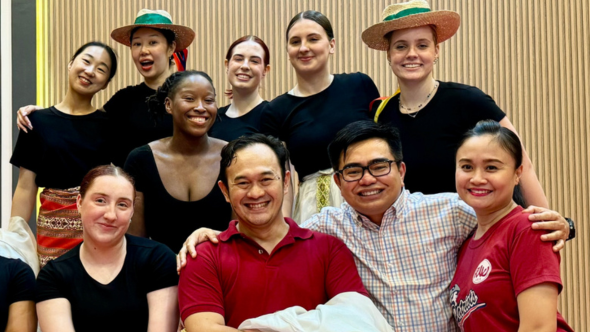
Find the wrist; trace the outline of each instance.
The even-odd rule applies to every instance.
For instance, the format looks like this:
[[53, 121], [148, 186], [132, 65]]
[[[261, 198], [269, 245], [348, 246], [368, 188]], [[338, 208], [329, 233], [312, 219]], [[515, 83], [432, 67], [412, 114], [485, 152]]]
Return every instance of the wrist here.
[[575, 238], [576, 234], [575, 229], [575, 225], [573, 220], [569, 218], [566, 217], [565, 220], [568, 222], [569, 226], [569, 235], [566, 241], [568, 241], [574, 238]]

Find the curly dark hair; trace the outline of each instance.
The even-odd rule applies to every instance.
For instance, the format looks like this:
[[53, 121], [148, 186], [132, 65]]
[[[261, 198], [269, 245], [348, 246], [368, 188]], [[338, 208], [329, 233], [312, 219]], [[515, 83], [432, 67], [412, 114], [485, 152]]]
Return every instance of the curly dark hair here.
[[165, 103], [166, 98], [172, 98], [176, 92], [177, 87], [187, 78], [196, 75], [201, 76], [208, 80], [211, 84], [215, 94], [215, 89], [211, 77], [207, 73], [200, 71], [184, 71], [180, 72], [176, 72], [169, 76], [163, 84], [157, 90], [155, 94], [147, 98], [147, 100], [149, 111], [155, 118], [166, 114]]

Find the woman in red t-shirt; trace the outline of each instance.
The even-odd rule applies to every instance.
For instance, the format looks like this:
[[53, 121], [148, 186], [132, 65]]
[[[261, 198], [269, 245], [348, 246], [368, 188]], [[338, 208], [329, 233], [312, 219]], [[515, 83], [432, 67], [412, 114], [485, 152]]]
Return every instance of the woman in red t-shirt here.
[[473, 208], [477, 216], [478, 225], [472, 237], [464, 243], [459, 253], [457, 270], [451, 284], [450, 301], [455, 319], [462, 331], [480, 331], [484, 326], [486, 330], [505, 331], [530, 330], [541, 327], [548, 331], [573, 331], [557, 311], [557, 297], [562, 288], [559, 265], [560, 261], [559, 253], [553, 253], [551, 243], [540, 241], [530, 226], [527, 215], [512, 199], [514, 188], [519, 182], [523, 171], [523, 150], [517, 135], [497, 122], [487, 120], [478, 122], [476, 126], [466, 134], [456, 154], [456, 188], [460, 198]]

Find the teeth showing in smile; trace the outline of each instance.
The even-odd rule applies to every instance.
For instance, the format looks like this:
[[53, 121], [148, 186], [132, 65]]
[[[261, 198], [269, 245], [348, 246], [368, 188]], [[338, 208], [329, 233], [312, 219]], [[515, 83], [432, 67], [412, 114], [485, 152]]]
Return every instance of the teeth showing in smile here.
[[262, 208], [266, 206], [269, 203], [265, 202], [261, 202], [263, 203], [249, 204], [247, 204], [248, 207], [252, 209]]
[[236, 76], [238, 77], [236, 78], [246, 80], [250, 78], [248, 75], [240, 74]]
[[87, 79], [83, 77], [80, 77], [81, 81], [87, 84], [92, 84], [90, 83], [92, 82]]
[[193, 122], [196, 122], [198, 124], [202, 124], [206, 122], [207, 120], [207, 118], [203, 117], [198, 117], [192, 116], [194, 117], [189, 117], [189, 120]]
[[420, 64], [407, 64], [405, 65], [404, 66], [404, 67], [409, 68], [415, 68], [420, 66]]
[[475, 194], [486, 194], [491, 192], [490, 190], [474, 189], [470, 189], [471, 192]]
[[373, 191], [369, 191], [361, 192], [360, 195], [363, 196], [368, 196], [377, 194], [381, 192], [381, 190], [371, 190]]

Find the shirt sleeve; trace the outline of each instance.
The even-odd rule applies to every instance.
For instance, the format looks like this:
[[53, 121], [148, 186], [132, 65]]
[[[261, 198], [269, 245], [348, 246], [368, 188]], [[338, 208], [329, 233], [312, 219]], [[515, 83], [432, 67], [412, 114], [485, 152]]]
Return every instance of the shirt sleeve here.
[[60, 276], [53, 263], [55, 263], [51, 260], [46, 266], [42, 268], [37, 278], [36, 286], [35, 291], [35, 300], [37, 303], [42, 302], [48, 300], [59, 298], [67, 298], [63, 288], [64, 282]]
[[124, 170], [133, 178], [135, 182], [135, 186], [136, 190], [140, 192], [144, 192], [145, 190], [144, 184], [144, 180], [142, 176], [143, 172], [142, 164], [144, 164], [145, 160], [142, 160], [142, 151], [138, 150], [142, 147], [134, 149], [130, 152], [128, 156], [124, 166]]
[[367, 113], [372, 113], [371, 106], [371, 102], [376, 99], [380, 97], [378, 89], [373, 80], [367, 75], [363, 73], [358, 73], [362, 76], [361, 77], [367, 98], [368, 104], [367, 102], [366, 108], [369, 112]]
[[[283, 120], [281, 116], [282, 112], [277, 108], [275, 109], [277, 102], [278, 104], [280, 100], [269, 102], [269, 104], [263, 109], [261, 116], [261, 125], [260, 129], [261, 133], [267, 135], [271, 135], [280, 139], [284, 140], [281, 136], [282, 122]], [[280, 96], [276, 98], [282, 98]]]
[[562, 286], [560, 275], [560, 258], [559, 253], [552, 252], [552, 242], [541, 241], [540, 237], [541, 233], [532, 229], [528, 220], [528, 214], [522, 214], [519, 218], [527, 219], [520, 222], [523, 226], [518, 229], [511, 242], [510, 259], [510, 273], [516, 297], [523, 291], [536, 285], [547, 282], [554, 283], [558, 286], [558, 292], [561, 292]]
[[213, 312], [225, 316], [223, 294], [214, 251], [213, 245], [209, 243], [203, 243], [197, 247], [198, 256], [194, 259], [188, 257], [187, 265], [180, 275], [179, 288], [179, 303], [181, 318], [183, 322], [191, 315], [201, 312]]
[[148, 264], [148, 270], [147, 274], [149, 277], [146, 289], [148, 293], [158, 290], [178, 285], [178, 275], [176, 271], [176, 258], [174, 253], [169, 248], [159, 243], [152, 251]]
[[471, 123], [477, 123], [478, 121], [491, 119], [498, 122], [505, 117], [505, 113], [501, 110], [492, 97], [475, 87], [471, 87], [467, 90], [469, 93], [465, 100], [467, 103], [463, 109], [465, 110], [464, 115]]
[[19, 260], [13, 266], [12, 276], [8, 287], [7, 302], [8, 305], [16, 302], [25, 301], [34, 301], [35, 299], [34, 293], [35, 287], [35, 275], [31, 268], [25, 263]]
[[351, 252], [342, 241], [330, 235], [331, 247], [330, 260], [326, 277], [326, 290], [330, 299], [341, 293], [348, 292], [356, 292], [366, 296], [369, 296], [363, 285], [359, 275]]
[[[39, 129], [35, 130], [31, 130], [27, 133], [21, 130], [19, 133], [17, 141], [11, 158], [10, 163], [17, 167], [23, 167], [37, 174], [39, 173], [39, 168], [38, 161], [43, 152], [43, 143], [39, 136]], [[31, 120], [34, 126], [36, 124]]]

